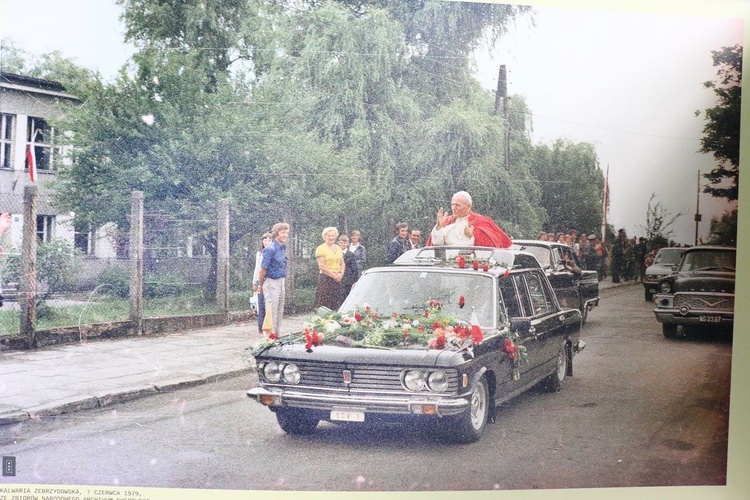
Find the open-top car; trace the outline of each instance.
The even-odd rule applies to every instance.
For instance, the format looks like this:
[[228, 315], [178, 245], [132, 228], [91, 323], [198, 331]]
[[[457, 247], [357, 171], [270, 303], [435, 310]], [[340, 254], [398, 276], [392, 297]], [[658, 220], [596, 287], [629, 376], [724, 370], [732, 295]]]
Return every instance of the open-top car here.
[[690, 326], [722, 326], [729, 327], [733, 326], [736, 268], [736, 249], [732, 247], [710, 246], [695, 246], [685, 250], [675, 272], [661, 280], [659, 284], [660, 293], [656, 295], [654, 312], [658, 321], [662, 323], [663, 335], [668, 338], [676, 337], [679, 325]]
[[361, 422], [410, 419], [445, 429], [451, 441], [470, 442], [480, 438], [488, 421], [494, 421], [494, 408], [541, 382], [550, 390], [558, 391], [572, 371], [573, 356], [585, 346], [578, 338], [582, 318], [578, 310], [561, 308], [547, 279], [535, 258], [525, 252], [479, 247], [428, 247], [404, 253], [394, 266], [367, 269], [337, 312], [322, 310], [310, 320], [303, 332], [267, 342], [252, 350], [260, 385], [247, 394], [274, 412], [282, 429], [291, 434], [312, 432], [321, 420], [336, 422]]
[[658, 287], [660, 280], [669, 275], [673, 274], [678, 265], [686, 248], [678, 247], [665, 247], [660, 249], [655, 256], [652, 264], [646, 268], [643, 283], [645, 301], [653, 301], [653, 295], [659, 291]]
[[597, 271], [591, 270], [583, 270], [578, 258], [570, 246], [562, 243], [537, 240], [513, 240], [512, 248], [530, 253], [535, 256], [548, 278], [562, 306], [578, 309], [582, 314], [583, 324], [587, 320], [588, 312], [599, 304], [599, 287]]

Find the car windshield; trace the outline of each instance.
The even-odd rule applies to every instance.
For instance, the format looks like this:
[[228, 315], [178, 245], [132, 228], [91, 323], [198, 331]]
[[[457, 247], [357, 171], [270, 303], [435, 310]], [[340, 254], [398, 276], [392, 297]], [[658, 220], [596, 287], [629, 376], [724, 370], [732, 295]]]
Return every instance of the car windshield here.
[[443, 270], [411, 270], [389, 269], [365, 273], [356, 284], [347, 298], [340, 308], [340, 312], [352, 312], [358, 308], [369, 306], [374, 311], [381, 315], [422, 313], [428, 306], [430, 301], [437, 301], [441, 303], [443, 312], [454, 316], [460, 320], [471, 322], [472, 312], [476, 312], [479, 325], [484, 328], [495, 328], [497, 315], [501, 314], [500, 323], [507, 323], [505, 315], [495, 307], [496, 301], [492, 277], [488, 274], [473, 272], [447, 272]]
[[679, 264], [682, 255], [685, 250], [679, 249], [661, 249], [656, 256], [654, 260], [654, 264], [669, 265], [675, 264]]
[[736, 252], [733, 250], [700, 250], [686, 253], [681, 266], [681, 271], [714, 270], [735, 272], [735, 264]]
[[526, 245], [522, 245], [518, 248], [523, 248], [523, 251], [527, 252], [533, 255], [537, 260], [542, 268], [546, 269], [551, 267], [550, 254], [550, 250], [546, 247], [540, 246]]

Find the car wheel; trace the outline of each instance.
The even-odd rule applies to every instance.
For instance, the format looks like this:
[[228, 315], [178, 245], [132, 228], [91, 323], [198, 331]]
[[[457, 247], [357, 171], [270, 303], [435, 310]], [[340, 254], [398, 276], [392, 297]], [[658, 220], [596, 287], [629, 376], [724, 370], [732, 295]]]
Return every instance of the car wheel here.
[[488, 420], [490, 400], [486, 379], [483, 375], [475, 385], [471, 393], [469, 400], [470, 404], [468, 410], [456, 417], [451, 417], [449, 428], [452, 439], [457, 442], [464, 443], [470, 443], [479, 440], [483, 433]]
[[280, 408], [276, 410], [276, 416], [278, 424], [286, 433], [294, 435], [300, 435], [312, 433], [319, 423], [319, 419], [314, 417], [308, 412], [304, 410], [289, 408]]
[[645, 301], [650, 302], [653, 300], [653, 293], [648, 290], [644, 290], [644, 295]]
[[568, 366], [569, 360], [567, 343], [563, 343], [557, 356], [555, 372], [549, 375], [544, 381], [544, 387], [549, 392], [557, 392], [562, 389], [568, 370]]
[[664, 337], [671, 339], [676, 338], [678, 325], [674, 324], [663, 323], [662, 325], [662, 329]]

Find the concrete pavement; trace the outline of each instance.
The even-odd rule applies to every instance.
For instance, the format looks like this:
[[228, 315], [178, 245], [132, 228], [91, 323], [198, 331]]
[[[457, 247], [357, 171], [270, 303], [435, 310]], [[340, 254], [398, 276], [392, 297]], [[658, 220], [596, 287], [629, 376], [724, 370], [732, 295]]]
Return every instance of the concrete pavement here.
[[[265, 339], [257, 333], [257, 324], [252, 322], [185, 331], [167, 335], [88, 342], [21, 351], [0, 351], [0, 425], [4, 425], [81, 410], [101, 407], [154, 394], [182, 389], [247, 373], [255, 368], [242, 358], [247, 348]], [[284, 317], [283, 332], [298, 332], [311, 313]], [[614, 285], [609, 280], [600, 282], [600, 290], [629, 284]]]

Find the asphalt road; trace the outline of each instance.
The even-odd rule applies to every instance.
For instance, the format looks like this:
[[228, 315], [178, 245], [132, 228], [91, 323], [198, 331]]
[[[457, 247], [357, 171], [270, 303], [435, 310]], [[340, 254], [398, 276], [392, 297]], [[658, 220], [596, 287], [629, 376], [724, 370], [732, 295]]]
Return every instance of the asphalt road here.
[[685, 485], [720, 485], [725, 483], [731, 352], [731, 339], [726, 335], [698, 334], [675, 340], [665, 340], [640, 287], [628, 286], [603, 291], [601, 305], [592, 312], [581, 333], [588, 347], [574, 359], [574, 373], [560, 393], [551, 394], [535, 389], [503, 406], [481, 440], [471, 445], [444, 444], [422, 428], [399, 426], [370, 426], [321, 424], [313, 436], [288, 437], [279, 428], [272, 413], [244, 396], [246, 389], [255, 385], [254, 374], [108, 407], [4, 427], [0, 440], [2, 455], [16, 456], [18, 476], [2, 479], [2, 483], [61, 484], [185, 488], [329, 491], [381, 491], [490, 490]]

